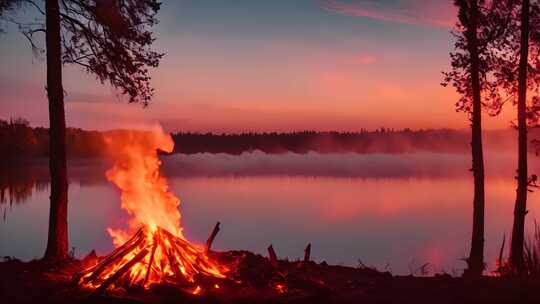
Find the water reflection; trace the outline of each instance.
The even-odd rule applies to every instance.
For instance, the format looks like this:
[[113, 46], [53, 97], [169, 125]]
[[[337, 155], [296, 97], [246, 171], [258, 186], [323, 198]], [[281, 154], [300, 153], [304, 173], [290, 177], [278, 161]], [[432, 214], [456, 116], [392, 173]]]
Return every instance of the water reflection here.
[[[459, 259], [466, 257], [470, 233], [471, 205], [470, 194], [473, 188], [468, 178], [429, 179], [424, 178], [396, 179], [383, 178], [375, 179], [320, 177], [228, 177], [174, 179], [174, 189], [182, 189], [184, 223], [189, 234], [202, 241], [216, 218], [222, 222], [223, 232], [216, 244], [222, 248], [245, 248], [262, 253], [271, 242], [280, 254], [294, 259], [300, 257], [302, 248], [310, 241], [313, 245], [313, 254], [317, 259], [339, 264], [356, 265], [358, 258], [367, 264], [383, 268], [387, 265], [395, 272], [405, 274], [417, 270], [423, 263], [432, 263], [432, 270], [460, 273], [465, 264]], [[493, 267], [497, 250], [504, 233], [510, 230], [514, 189], [512, 180], [490, 179], [487, 184], [488, 196], [486, 238], [487, 261]], [[533, 207], [530, 214], [533, 219], [538, 211]], [[533, 196], [530, 201], [533, 206], [537, 197]]]
[[[11, 162], [7, 163], [3, 162], [0, 163], [0, 205], [2, 208], [3, 217], [5, 221], [7, 211], [15, 204], [20, 204], [28, 201], [35, 192], [48, 192], [50, 183], [48, 164], [47, 159], [36, 159], [27, 161]], [[75, 183], [82, 185], [88, 185], [105, 182], [103, 173], [108, 165], [102, 161], [92, 160], [78, 160], [70, 163], [69, 172], [70, 180], [70, 184]]]
[[7, 204], [11, 205], [24, 202], [31, 196], [34, 190], [41, 191], [48, 189], [49, 180], [47, 168], [41, 164], [37, 165], [34, 163], [25, 163], [22, 167], [11, 164], [5, 164], [0, 167], [1, 172], [0, 177], [0, 204]]
[[[204, 242], [216, 221], [222, 221], [222, 229], [214, 245], [222, 249], [246, 249], [264, 254], [267, 246], [272, 243], [281, 257], [298, 258], [308, 241], [313, 244], [312, 255], [316, 260], [339, 264], [356, 265], [359, 258], [366, 264], [383, 268], [387, 265], [394, 272], [404, 274], [416, 271], [423, 263], [432, 263], [432, 271], [460, 272], [465, 264], [459, 260], [467, 255], [471, 224], [472, 184], [467, 169], [471, 162], [466, 155], [376, 155], [365, 157], [354, 155], [305, 155], [266, 156], [258, 154], [234, 156], [202, 155], [168, 157], [164, 159], [165, 172], [171, 180], [171, 189], [181, 197], [182, 222], [187, 237], [197, 242]], [[27, 259], [40, 257], [45, 247], [48, 215], [48, 172], [46, 162], [1, 170], [2, 206], [12, 206], [0, 226], [0, 254]], [[70, 241], [79, 256], [93, 249], [104, 255], [112, 250], [112, 242], [106, 231], [106, 227], [124, 227], [128, 217], [120, 207], [119, 192], [105, 180], [104, 173], [108, 165], [100, 162], [87, 160], [70, 162], [70, 207], [69, 211]], [[488, 158], [486, 238], [487, 260], [492, 269], [503, 234], [510, 232], [514, 197], [513, 159], [497, 155]], [[529, 222], [538, 216], [538, 194], [530, 195]], [[537, 159], [532, 159], [532, 171], [539, 166]]]

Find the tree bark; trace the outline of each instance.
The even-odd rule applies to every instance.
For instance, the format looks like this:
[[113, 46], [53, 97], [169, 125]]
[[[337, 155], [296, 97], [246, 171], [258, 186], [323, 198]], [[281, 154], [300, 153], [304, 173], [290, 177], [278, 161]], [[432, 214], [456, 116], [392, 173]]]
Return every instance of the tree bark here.
[[518, 86], [518, 161], [518, 174], [517, 178], [518, 184], [516, 192], [516, 198], [515, 205], [510, 258], [510, 262], [513, 269], [519, 273], [524, 272], [524, 256], [523, 258], [524, 243], [525, 217], [527, 213], [528, 171], [527, 166], [527, 131], [526, 110], [527, 88], [527, 73], [529, 46], [529, 9], [530, 5], [529, 0], [524, 0], [522, 4], [521, 21], [521, 41]]
[[468, 263], [467, 275], [480, 276], [484, 269], [484, 217], [485, 201], [484, 178], [484, 165], [482, 135], [482, 114], [480, 77], [477, 30], [478, 32], [478, 18], [479, 10], [477, 0], [472, 0], [470, 3], [470, 23], [468, 27], [468, 45], [471, 63], [471, 80], [473, 104], [471, 122], [471, 128], [472, 168], [474, 180], [473, 221], [471, 247]]
[[68, 256], [68, 237], [67, 216], [68, 194], [67, 166], [66, 157], [66, 128], [64, 108], [64, 99], [62, 83], [61, 43], [60, 22], [60, 9], [58, 0], [46, 0], [46, 46], [47, 68], [47, 92], [49, 104], [50, 140], [50, 148], [49, 165], [51, 181], [49, 226], [47, 247], [45, 254], [45, 259], [62, 259]]

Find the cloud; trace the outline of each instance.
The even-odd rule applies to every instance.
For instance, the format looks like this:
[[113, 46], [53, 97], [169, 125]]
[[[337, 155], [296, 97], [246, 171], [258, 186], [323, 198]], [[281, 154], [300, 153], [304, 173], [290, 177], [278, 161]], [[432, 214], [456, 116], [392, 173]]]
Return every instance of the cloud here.
[[344, 14], [371, 18], [377, 20], [407, 24], [418, 25], [427, 25], [441, 27], [451, 27], [455, 24], [456, 9], [449, 0], [435, 0], [431, 1], [419, 0], [317, 0], [324, 9]]

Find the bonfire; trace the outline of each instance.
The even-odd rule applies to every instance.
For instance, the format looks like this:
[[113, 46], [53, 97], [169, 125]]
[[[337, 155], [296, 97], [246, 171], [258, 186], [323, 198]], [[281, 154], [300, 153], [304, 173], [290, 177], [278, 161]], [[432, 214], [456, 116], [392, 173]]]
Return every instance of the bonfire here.
[[[218, 280], [226, 278], [227, 268], [210, 258], [206, 249], [191, 243], [184, 237], [180, 224], [179, 199], [169, 191], [167, 179], [160, 175], [159, 169], [161, 164], [157, 154], [157, 149], [171, 153], [174, 144], [170, 136], [165, 134], [159, 128], [150, 132], [125, 132], [108, 138], [108, 153], [114, 162], [114, 167], [107, 171], [107, 178], [120, 189], [122, 206], [131, 216], [128, 229], [108, 229], [116, 248], [112, 253], [78, 275], [80, 285], [95, 289], [98, 293], [109, 288], [136, 287], [148, 288], [153, 284], [173, 284], [193, 287], [192, 293], [196, 294], [201, 292], [200, 282], [210, 279]], [[215, 289], [220, 287], [216, 284], [211, 284]]]

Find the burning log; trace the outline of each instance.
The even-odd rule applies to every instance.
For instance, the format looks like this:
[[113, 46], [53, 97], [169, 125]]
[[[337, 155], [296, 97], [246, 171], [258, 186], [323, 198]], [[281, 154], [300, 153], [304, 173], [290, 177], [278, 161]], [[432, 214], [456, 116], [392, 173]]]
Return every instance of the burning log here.
[[306, 247], [304, 252], [305, 254], [304, 253], [304, 258], [303, 262], [306, 263], [308, 263], [310, 261], [311, 247], [311, 243], [308, 243], [307, 247]]
[[176, 236], [169, 232], [159, 227], [153, 231], [148, 227], [140, 229], [130, 240], [118, 248], [101, 262], [79, 274], [78, 279], [79, 284], [96, 289], [97, 294], [106, 290], [112, 285], [119, 286], [127, 286], [135, 285], [147, 288], [150, 284], [166, 282], [181, 284], [195, 283], [196, 279], [202, 277], [224, 279], [227, 269], [209, 258], [202, 249], [192, 245], [180, 236]]
[[116, 281], [123, 275], [132, 268], [135, 264], [139, 262], [144, 258], [145, 258], [148, 253], [148, 249], [143, 249], [143, 250], [136, 255], [136, 256], [123, 266], [117, 271], [103, 282], [96, 290], [95, 293], [100, 293], [107, 289], [110, 285]]
[[270, 264], [275, 268], [278, 268], [278, 261], [277, 256], [274, 250], [272, 245], [270, 245], [267, 249], [268, 251]]
[[205, 249], [205, 253], [207, 254], [209, 253], [214, 240], [217, 234], [220, 230], [220, 222], [218, 221], [215, 226], [213, 230], [206, 243]]
[[147, 283], [151, 272], [151, 268], [153, 264], [158, 241], [156, 235], [154, 235], [154, 242], [152, 248], [150, 259], [150, 261], [148, 265], [145, 277], [143, 284], [144, 287]]
[[115, 250], [106, 258], [104, 260], [87, 271], [92, 274], [83, 278], [83, 283], [87, 283], [94, 280], [107, 268], [113, 264], [118, 261], [118, 259], [128, 254], [140, 244], [143, 240], [143, 230], [139, 229], [135, 235], [123, 245]]

